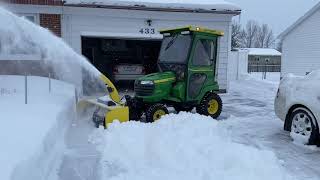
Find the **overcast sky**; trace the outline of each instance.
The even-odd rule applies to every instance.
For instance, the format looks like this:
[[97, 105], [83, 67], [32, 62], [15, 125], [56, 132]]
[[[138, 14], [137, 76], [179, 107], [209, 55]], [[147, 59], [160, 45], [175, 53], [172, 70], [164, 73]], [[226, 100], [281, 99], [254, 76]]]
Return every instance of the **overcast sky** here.
[[242, 8], [241, 23], [245, 24], [246, 21], [250, 19], [254, 19], [262, 23], [269, 24], [273, 29], [276, 35], [277, 35], [283, 31], [300, 17], [302, 16], [310, 9], [320, 1], [320, 0], [225, 0], [236, 4]]

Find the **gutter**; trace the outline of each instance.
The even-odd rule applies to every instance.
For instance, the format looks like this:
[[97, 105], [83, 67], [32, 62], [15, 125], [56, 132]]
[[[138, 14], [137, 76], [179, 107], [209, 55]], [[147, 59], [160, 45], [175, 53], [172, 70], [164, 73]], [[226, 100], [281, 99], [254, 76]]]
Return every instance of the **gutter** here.
[[152, 11], [172, 12], [178, 12], [197, 13], [205, 13], [220, 14], [224, 14], [239, 15], [241, 14], [241, 10], [220, 10], [214, 9], [210, 10], [200, 9], [194, 9], [174, 8], [166, 8], [156, 7], [136, 6], [128, 6], [112, 5], [108, 5], [88, 4], [66, 4], [65, 2], [64, 6], [69, 7], [79, 7], [96, 8], [115, 9], [133, 10]]

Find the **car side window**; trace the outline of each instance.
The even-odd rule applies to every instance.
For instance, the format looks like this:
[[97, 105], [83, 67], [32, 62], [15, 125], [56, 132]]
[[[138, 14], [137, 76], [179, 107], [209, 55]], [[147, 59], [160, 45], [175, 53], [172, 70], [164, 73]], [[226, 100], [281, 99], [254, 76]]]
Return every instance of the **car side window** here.
[[193, 65], [198, 66], [208, 66], [212, 65], [215, 60], [216, 54], [216, 45], [215, 41], [206, 39], [199, 39], [197, 43], [195, 49], [193, 59]]

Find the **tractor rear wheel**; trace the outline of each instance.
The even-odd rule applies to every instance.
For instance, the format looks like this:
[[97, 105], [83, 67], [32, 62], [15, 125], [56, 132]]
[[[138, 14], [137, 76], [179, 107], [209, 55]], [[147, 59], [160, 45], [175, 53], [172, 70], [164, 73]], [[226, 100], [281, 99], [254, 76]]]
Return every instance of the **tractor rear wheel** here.
[[202, 115], [210, 116], [215, 119], [219, 117], [222, 111], [222, 101], [219, 95], [218, 95], [214, 93], [210, 92], [205, 95], [196, 109], [197, 113], [201, 114]]
[[153, 122], [160, 119], [163, 115], [169, 114], [168, 109], [162, 104], [156, 104], [149, 106], [149, 107], [146, 112], [145, 114], [146, 116], [146, 122]]
[[143, 113], [140, 109], [129, 108], [129, 120], [136, 121], [140, 121], [141, 119], [141, 117]]

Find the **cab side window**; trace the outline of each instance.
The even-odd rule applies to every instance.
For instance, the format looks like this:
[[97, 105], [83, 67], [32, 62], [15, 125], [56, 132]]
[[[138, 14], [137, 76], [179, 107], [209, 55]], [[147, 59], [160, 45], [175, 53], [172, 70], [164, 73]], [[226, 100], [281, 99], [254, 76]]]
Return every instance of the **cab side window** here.
[[212, 65], [216, 58], [216, 42], [213, 40], [204, 39], [200, 39], [197, 43], [195, 49], [193, 59], [193, 65], [198, 66], [208, 66]]

